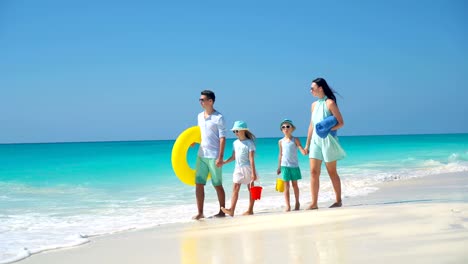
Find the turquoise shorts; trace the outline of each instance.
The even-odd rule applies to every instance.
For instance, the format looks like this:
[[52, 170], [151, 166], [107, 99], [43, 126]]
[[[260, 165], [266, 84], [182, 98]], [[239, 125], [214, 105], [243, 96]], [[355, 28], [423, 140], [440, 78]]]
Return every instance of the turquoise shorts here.
[[291, 167], [281, 166], [281, 170], [282, 178], [283, 181], [296, 181], [302, 179], [301, 172], [299, 167]]
[[222, 168], [216, 166], [216, 159], [212, 158], [204, 158], [197, 156], [196, 167], [196, 178], [195, 180], [196, 184], [201, 184], [206, 185], [207, 180], [209, 172], [211, 175], [211, 179], [213, 186], [217, 187], [222, 185]]

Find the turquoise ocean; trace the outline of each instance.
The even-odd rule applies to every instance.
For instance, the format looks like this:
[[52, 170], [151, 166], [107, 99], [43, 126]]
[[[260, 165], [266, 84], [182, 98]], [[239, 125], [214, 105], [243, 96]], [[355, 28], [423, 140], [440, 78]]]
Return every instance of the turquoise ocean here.
[[[97, 142], [87, 143], [19, 144], [0, 144], [0, 263], [8, 263], [45, 250], [78, 245], [89, 241], [89, 237], [122, 231], [190, 221], [196, 210], [194, 188], [180, 182], [172, 170], [170, 157], [174, 141], [162, 141]], [[468, 134], [451, 134], [447, 135], [363, 136], [343, 136], [339, 139], [348, 156], [337, 164], [342, 181], [344, 202], [350, 197], [366, 195], [377, 190], [379, 183], [448, 172], [468, 172]], [[261, 200], [256, 203], [255, 211], [281, 210], [284, 205], [282, 193], [274, 192], [278, 151], [277, 146], [278, 138], [259, 138], [257, 142], [256, 162], [261, 184], [264, 189]], [[301, 205], [310, 202], [310, 180], [308, 158], [301, 155], [300, 162], [303, 178], [299, 183], [301, 191]], [[328, 176], [324, 167], [322, 172], [319, 202], [331, 202], [334, 196]], [[215, 192], [210, 182], [206, 188], [205, 215], [217, 213], [218, 206]], [[228, 203], [231, 196], [233, 163], [223, 167], [223, 179]], [[248, 195], [246, 190], [241, 190], [238, 211], [246, 208]], [[197, 148], [189, 149], [188, 158], [190, 165], [194, 166]], [[233, 138], [227, 141], [226, 159], [231, 154]], [[301, 138], [303, 145], [306, 138]]]

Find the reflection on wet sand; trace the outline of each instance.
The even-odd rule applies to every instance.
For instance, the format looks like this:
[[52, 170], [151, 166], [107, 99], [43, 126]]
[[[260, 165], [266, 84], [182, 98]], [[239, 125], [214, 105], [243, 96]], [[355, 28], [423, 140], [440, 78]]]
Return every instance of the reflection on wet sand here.
[[[225, 224], [221, 223], [212, 229], [200, 228], [195, 225], [187, 228], [180, 234], [180, 249], [181, 263], [186, 264], [205, 263], [222, 264], [239, 263], [338, 263], [343, 263], [347, 257], [349, 249], [346, 243], [345, 228], [352, 228], [339, 220], [325, 225], [309, 225], [289, 223], [267, 224], [262, 227], [261, 223], [238, 220], [227, 220]], [[233, 225], [235, 222], [241, 226]], [[310, 217], [315, 217], [312, 213]]]

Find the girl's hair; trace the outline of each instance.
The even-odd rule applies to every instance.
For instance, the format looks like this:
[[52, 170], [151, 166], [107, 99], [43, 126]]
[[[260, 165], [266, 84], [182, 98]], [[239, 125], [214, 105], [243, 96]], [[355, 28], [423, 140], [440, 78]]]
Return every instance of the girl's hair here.
[[256, 138], [256, 136], [248, 130], [245, 130], [245, 134], [246, 138], [247, 138], [255, 142]]
[[337, 103], [336, 97], [335, 95], [335, 91], [330, 88], [325, 79], [321, 78], [316, 78], [316, 79], [312, 81], [318, 85], [316, 86], [322, 87], [326, 96], [331, 99], [335, 101], [336, 105]]

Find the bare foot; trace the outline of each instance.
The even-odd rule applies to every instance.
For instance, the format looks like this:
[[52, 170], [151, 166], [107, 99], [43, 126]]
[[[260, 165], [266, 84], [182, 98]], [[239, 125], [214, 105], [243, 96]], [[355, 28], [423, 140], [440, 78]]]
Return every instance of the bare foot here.
[[242, 214], [243, 215], [245, 216], [246, 215], [253, 215], [254, 214], [253, 211], [247, 211]]
[[338, 202], [336, 202], [329, 207], [330, 208], [342, 207], [342, 202], [340, 201]]
[[209, 218], [222, 218], [226, 216], [224, 212], [222, 211], [219, 212], [219, 213], [212, 216]]
[[312, 205], [308, 207], [307, 206], [306, 210], [317, 210], [318, 208], [318, 206], [312, 206]]
[[296, 211], [300, 210], [300, 203], [298, 202], [296, 202], [294, 210]]
[[204, 216], [203, 214], [198, 214], [192, 217], [193, 220], [199, 220], [205, 217]]
[[285, 211], [286, 212], [287, 212], [291, 211], [291, 207], [288, 205], [287, 204]]
[[221, 209], [223, 213], [228, 215], [232, 217], [234, 214], [234, 212], [229, 209], [227, 209], [223, 207], [221, 207]]

